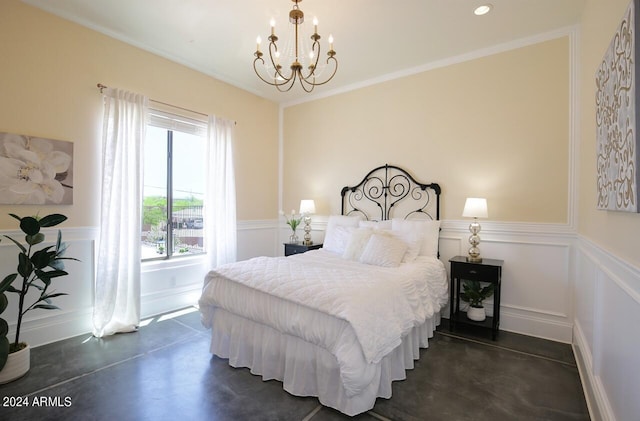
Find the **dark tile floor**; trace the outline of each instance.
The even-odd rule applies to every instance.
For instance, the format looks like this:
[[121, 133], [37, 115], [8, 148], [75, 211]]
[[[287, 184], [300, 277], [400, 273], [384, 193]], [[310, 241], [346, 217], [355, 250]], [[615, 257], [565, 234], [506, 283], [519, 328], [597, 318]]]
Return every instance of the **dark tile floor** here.
[[[245, 369], [230, 368], [226, 361], [210, 355], [208, 351], [209, 334], [200, 324], [198, 311], [184, 312], [151, 319], [135, 333], [121, 334], [101, 340], [86, 335], [35, 348], [32, 352], [32, 368], [26, 376], [9, 384], [0, 386], [0, 419], [5, 420], [221, 420], [281, 420], [328, 421], [348, 419], [342, 413], [320, 406], [316, 398], [300, 398], [289, 395], [278, 381], [263, 381]], [[495, 342], [468, 332], [450, 334], [443, 319], [443, 324], [404, 381], [394, 383], [392, 399], [378, 399], [373, 410], [353, 418], [359, 420], [474, 420], [589, 420], [588, 413], [575, 362], [569, 345], [503, 332]], [[10, 407], [17, 402], [17, 398], [27, 398], [29, 407]]]

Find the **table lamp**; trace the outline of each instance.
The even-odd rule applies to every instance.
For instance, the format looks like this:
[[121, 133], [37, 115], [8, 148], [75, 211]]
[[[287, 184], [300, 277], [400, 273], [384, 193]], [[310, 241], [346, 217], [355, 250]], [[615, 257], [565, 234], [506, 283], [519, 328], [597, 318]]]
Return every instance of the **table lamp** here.
[[311, 229], [310, 223], [311, 219], [310, 215], [314, 214], [316, 212], [314, 200], [307, 199], [303, 199], [300, 203], [300, 207], [299, 212], [303, 218], [305, 224], [304, 231], [305, 231], [303, 245], [309, 246], [313, 244], [310, 233]]

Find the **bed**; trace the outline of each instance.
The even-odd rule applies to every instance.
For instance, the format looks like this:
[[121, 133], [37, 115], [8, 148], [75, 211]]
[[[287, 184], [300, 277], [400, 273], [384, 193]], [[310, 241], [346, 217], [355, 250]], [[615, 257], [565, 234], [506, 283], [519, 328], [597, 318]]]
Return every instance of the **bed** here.
[[358, 184], [341, 189], [342, 207], [340, 214], [329, 216], [323, 248], [287, 257], [259, 257], [218, 267], [207, 274], [199, 303], [203, 324], [211, 330], [211, 353], [228, 360], [232, 367], [247, 367], [265, 380], [275, 379], [281, 381], [285, 390], [296, 396], [316, 396], [323, 405], [334, 408], [348, 415], [355, 415], [373, 408], [377, 398], [391, 398], [392, 382], [406, 378], [406, 370], [411, 369], [440, 321], [440, 311], [447, 301], [447, 274], [438, 257], [440, 187], [437, 183], [419, 183], [405, 170], [390, 164], [372, 169]]

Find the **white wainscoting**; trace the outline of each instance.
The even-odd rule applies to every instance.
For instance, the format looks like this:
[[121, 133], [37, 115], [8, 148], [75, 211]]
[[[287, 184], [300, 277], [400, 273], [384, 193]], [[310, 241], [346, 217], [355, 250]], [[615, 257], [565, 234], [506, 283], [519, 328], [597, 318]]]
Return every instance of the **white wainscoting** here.
[[[92, 331], [92, 303], [95, 266], [95, 241], [97, 230], [92, 228], [72, 228], [62, 227], [63, 241], [68, 244], [67, 257], [78, 258], [80, 262], [68, 261], [64, 264], [70, 275], [52, 280], [50, 290], [70, 294], [51, 300], [62, 310], [33, 310], [27, 313], [23, 320], [20, 340], [36, 346]], [[0, 277], [4, 278], [8, 274], [16, 271], [18, 248], [4, 237], [0, 243]], [[1, 316], [9, 323], [9, 340], [14, 341], [18, 309], [17, 294], [6, 293], [9, 300], [9, 306]], [[45, 246], [53, 244], [57, 235], [57, 229], [42, 229], [47, 239]], [[24, 234], [20, 231], [3, 231], [2, 234], [11, 236], [17, 240], [23, 240]], [[30, 305], [40, 293], [33, 288], [26, 300]]]
[[[564, 225], [544, 224], [482, 223], [480, 250], [483, 257], [503, 260], [501, 298], [500, 329], [571, 344], [572, 336], [573, 318], [572, 285], [570, 274], [570, 261], [575, 235], [568, 231]], [[466, 255], [469, 247], [468, 238], [470, 234], [468, 227], [469, 223], [461, 221], [444, 221], [440, 238], [440, 258], [450, 270], [448, 259], [456, 255]], [[490, 314], [492, 303], [489, 299], [486, 307]]]
[[594, 420], [637, 420], [640, 413], [640, 324], [640, 268], [632, 266], [597, 246], [587, 238], [578, 237], [575, 261], [575, 312], [573, 345], [588, 403]]
[[[540, 224], [536, 225], [483, 223], [481, 248], [483, 256], [504, 260], [501, 320], [501, 329], [569, 343], [572, 339], [573, 289], [570, 274], [571, 249], [575, 236], [561, 226]], [[65, 228], [63, 237], [70, 245], [69, 255], [78, 257], [82, 262], [69, 262], [70, 275], [60, 280], [60, 286], [55, 289], [71, 294], [56, 301], [63, 311], [32, 311], [23, 322], [23, 338], [35, 346], [92, 331], [91, 323], [97, 228]], [[185, 258], [167, 262], [143, 263], [141, 306], [143, 318], [196, 303], [202, 286], [202, 279], [209, 269], [199, 258]], [[259, 255], [283, 255], [282, 243], [287, 241], [290, 231], [281, 221], [238, 221], [238, 259], [242, 260]], [[468, 233], [466, 221], [443, 221], [440, 246], [441, 258], [449, 269], [448, 259], [453, 256], [466, 253]], [[15, 266], [15, 247], [4, 240], [0, 245], [0, 266], [6, 274]], [[314, 217], [312, 236], [315, 242], [322, 242], [327, 217]], [[14, 328], [16, 320], [9, 316], [10, 329]], [[12, 304], [5, 315], [16, 314]], [[53, 239], [54, 230], [47, 236]], [[7, 234], [19, 235], [18, 231]]]
[[[33, 346], [37, 346], [83, 334], [91, 335], [92, 326], [93, 301], [98, 228], [94, 227], [82, 228], [62, 227], [64, 241], [69, 245], [68, 256], [78, 258], [81, 262], [67, 262], [68, 276], [54, 280], [53, 289], [70, 295], [56, 298], [54, 303], [62, 310], [32, 310], [23, 319], [21, 338]], [[141, 314], [144, 318], [196, 304], [202, 288], [203, 278], [209, 269], [200, 257], [187, 257], [169, 262], [157, 262], [143, 263], [141, 294]], [[282, 247], [277, 245], [278, 229], [278, 220], [266, 221], [238, 221], [238, 259], [244, 259], [259, 255], [277, 255]], [[17, 247], [4, 238], [0, 243], [0, 280], [17, 268]], [[9, 294], [10, 305], [2, 315], [10, 325], [9, 339], [14, 338], [17, 319], [17, 302], [14, 294]], [[48, 240], [55, 240], [57, 233], [57, 229], [43, 230]], [[25, 236], [19, 231], [2, 231], [0, 234], [9, 235], [17, 239]]]
[[[482, 226], [480, 247], [482, 256], [489, 258], [504, 260], [501, 296], [501, 330], [509, 331], [567, 343], [572, 343], [573, 315], [572, 276], [570, 263], [576, 234], [566, 225], [554, 224], [530, 224], [483, 222]], [[451, 267], [447, 260], [457, 255], [466, 255], [469, 247], [469, 221], [443, 221], [439, 242], [440, 257], [449, 271]], [[322, 242], [328, 216], [314, 216], [312, 223], [312, 237], [315, 242]], [[282, 224], [280, 232], [280, 242], [286, 241], [290, 233], [287, 226]], [[491, 315], [492, 301], [488, 300], [485, 307]], [[449, 318], [448, 307], [443, 312], [443, 317]], [[298, 236], [301, 237], [302, 230], [298, 228]]]
[[[578, 237], [565, 226], [541, 224], [513, 224], [484, 222], [482, 226], [480, 247], [483, 256], [504, 260], [501, 314], [501, 329], [573, 344], [590, 408], [595, 419], [615, 420], [632, 419], [640, 412], [640, 400], [636, 399], [640, 386], [640, 336], [637, 332], [640, 325], [640, 269], [629, 265], [584, 238]], [[24, 319], [22, 338], [35, 346], [82, 334], [90, 335], [91, 325], [97, 228], [85, 228], [63, 228], [63, 237], [70, 247], [67, 255], [78, 258], [82, 262], [68, 262], [69, 276], [56, 280], [55, 290], [71, 294], [56, 300], [62, 311], [33, 310]], [[196, 303], [207, 268], [199, 258], [188, 258], [181, 261], [145, 264], [141, 299], [143, 318]], [[258, 255], [281, 255], [290, 231], [282, 221], [239, 221], [238, 226], [238, 258], [243, 260]], [[468, 221], [443, 221], [440, 244], [441, 259], [449, 269], [448, 259], [456, 255], [464, 255], [468, 247]], [[0, 242], [0, 273], [2, 277], [14, 270], [17, 263], [17, 248], [6, 239]], [[322, 242], [327, 218], [314, 217], [312, 236], [315, 242]], [[15, 327], [16, 301], [11, 299], [10, 306], [3, 315], [9, 321], [11, 338]], [[55, 238], [56, 230], [44, 230], [49, 240]], [[1, 233], [21, 237], [20, 231], [5, 231]]]

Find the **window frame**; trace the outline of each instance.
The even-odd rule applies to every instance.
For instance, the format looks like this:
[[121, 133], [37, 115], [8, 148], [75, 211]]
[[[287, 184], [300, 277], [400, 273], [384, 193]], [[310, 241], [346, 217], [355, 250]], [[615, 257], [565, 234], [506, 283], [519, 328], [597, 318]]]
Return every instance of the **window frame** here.
[[[175, 238], [173, 216], [174, 196], [173, 185], [174, 141], [173, 136], [175, 131], [183, 133], [202, 137], [204, 142], [207, 142], [208, 122], [201, 119], [193, 118], [174, 111], [167, 111], [156, 108], [150, 107], [148, 116], [147, 127], [153, 127], [166, 130], [167, 153], [166, 164], [167, 177], [166, 182], [166, 213], [164, 216], [164, 220], [166, 228], [165, 241], [165, 254], [161, 256], [145, 258], [141, 257], [141, 263], [149, 262], [168, 261], [176, 259], [191, 258], [205, 255], [207, 251], [204, 247], [203, 241], [203, 247], [201, 252], [194, 253], [178, 254], [174, 253], [174, 236]], [[142, 209], [141, 216], [144, 215], [144, 201], [145, 197], [143, 193], [141, 205]], [[204, 214], [203, 216], [203, 230], [204, 228]], [[203, 192], [203, 197], [207, 192]], [[145, 161], [144, 165], [148, 165]]]

